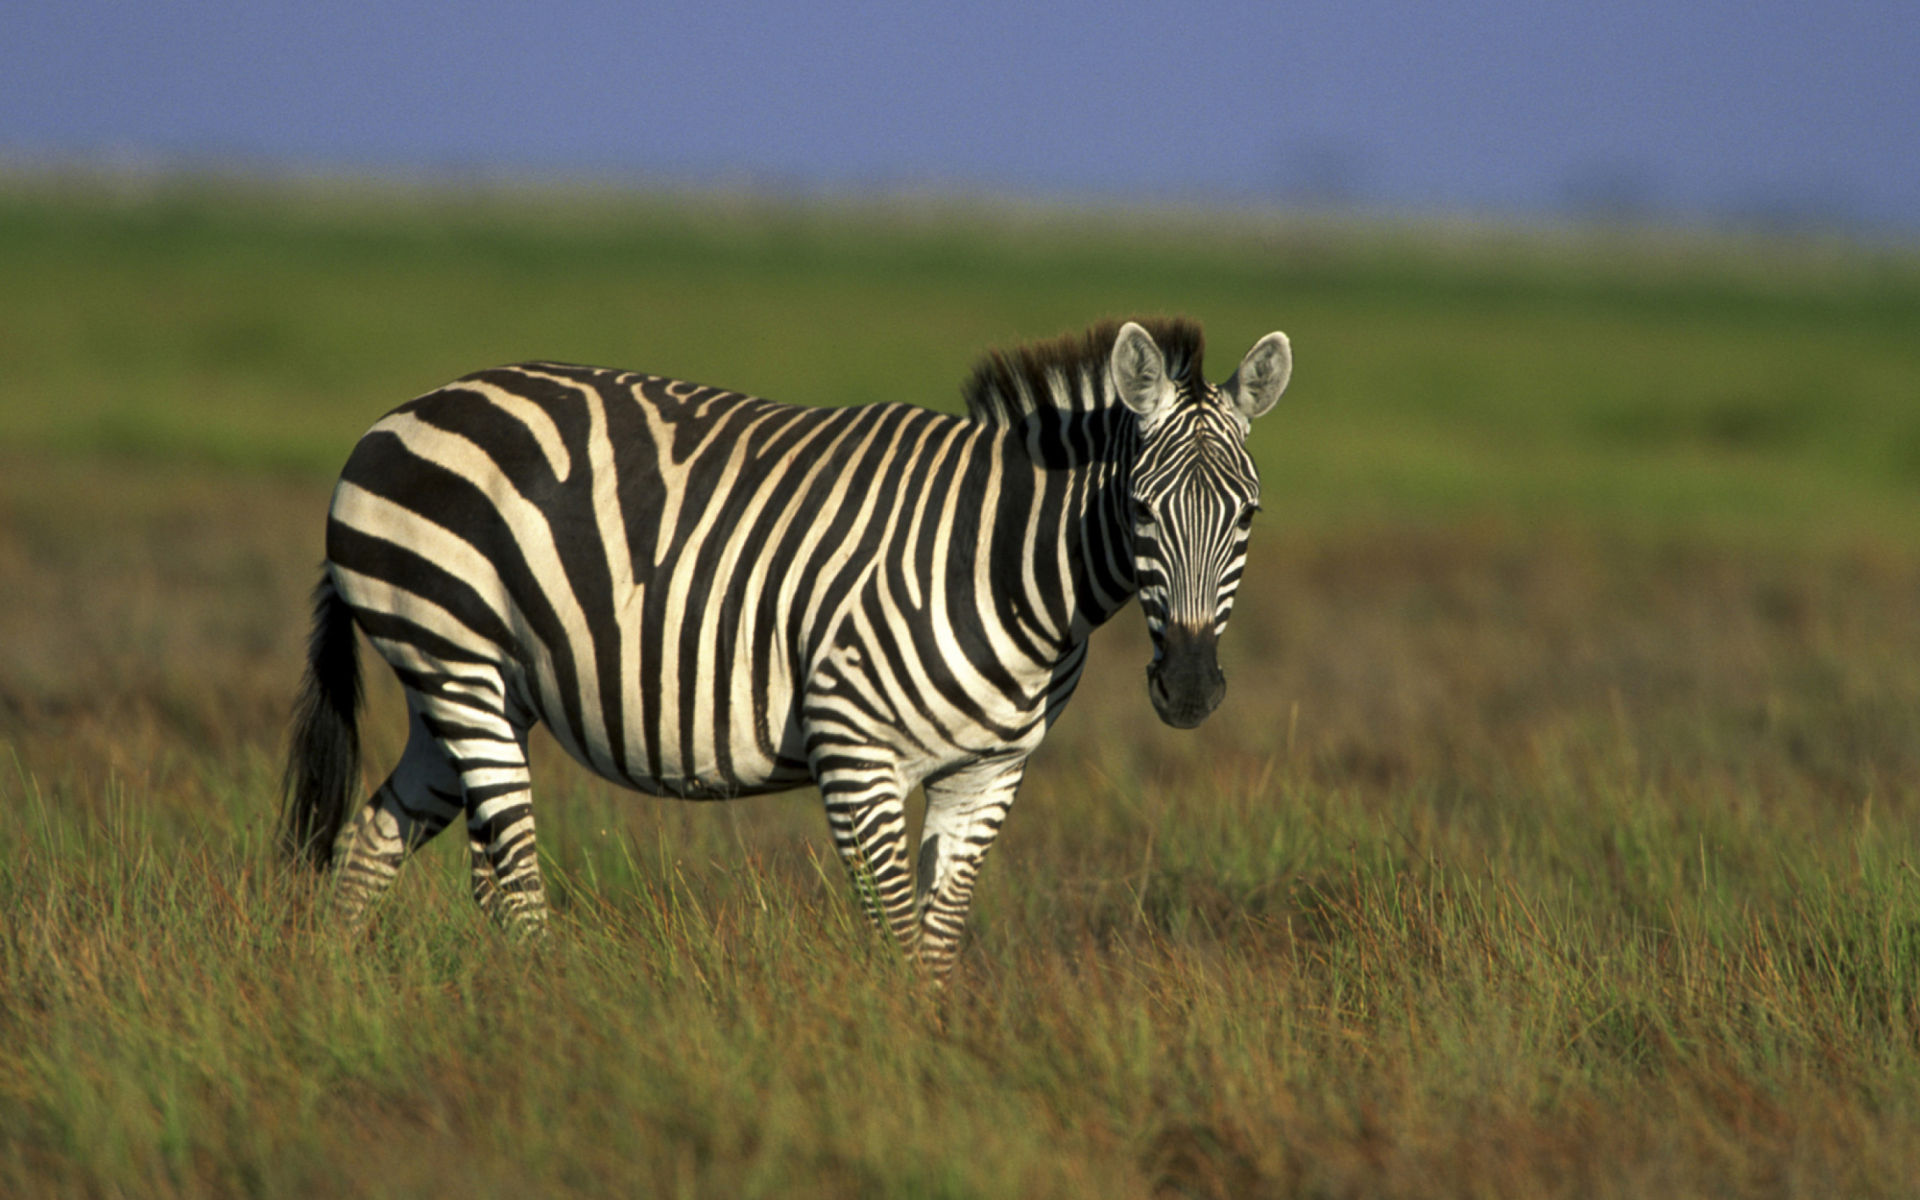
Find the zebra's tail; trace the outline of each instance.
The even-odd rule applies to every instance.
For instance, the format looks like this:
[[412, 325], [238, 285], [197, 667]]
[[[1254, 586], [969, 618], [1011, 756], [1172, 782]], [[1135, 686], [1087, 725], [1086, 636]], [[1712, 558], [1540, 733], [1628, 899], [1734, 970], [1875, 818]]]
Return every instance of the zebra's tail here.
[[283, 800], [279, 837], [281, 851], [290, 860], [321, 872], [331, 867], [336, 839], [352, 811], [359, 786], [360, 743], [357, 720], [362, 694], [356, 635], [351, 609], [335, 588], [330, 574], [324, 574], [314, 593], [314, 617], [308, 645], [308, 664], [295, 709], [293, 731], [283, 783]]

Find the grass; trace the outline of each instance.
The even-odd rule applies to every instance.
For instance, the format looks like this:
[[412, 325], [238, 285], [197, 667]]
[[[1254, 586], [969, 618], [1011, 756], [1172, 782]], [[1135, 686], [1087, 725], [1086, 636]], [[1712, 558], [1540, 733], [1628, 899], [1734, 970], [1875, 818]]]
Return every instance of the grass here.
[[[189, 188], [134, 199], [34, 185], [0, 196], [0, 579], [0, 1046], [0, 1194], [49, 1195], [1321, 1196], [1908, 1195], [1920, 1171], [1920, 555], [1914, 535], [1914, 267], [1842, 248], [1245, 226], [1213, 232], [1193, 219], [771, 211], [629, 200], [221, 193]], [[364, 945], [319, 929], [316, 891], [269, 854], [278, 755], [332, 470], [361, 428], [398, 399], [479, 364], [536, 354], [654, 367], [806, 401], [951, 396], [978, 348], [1136, 308], [1191, 310], [1214, 334], [1217, 374], [1266, 327], [1294, 335], [1301, 374], [1256, 444], [1269, 494], [1225, 657], [1228, 703], [1193, 735], [1158, 727], [1142, 694], [1145, 635], [1131, 614], [1101, 633], [1085, 687], [1042, 751], [986, 873], [954, 987], [930, 996], [858, 918], [810, 795], [682, 806], [617, 794], [536, 742], [536, 790], [559, 937], [533, 952], [503, 943], [466, 900], [460, 847], [436, 844], [404, 875]], [[398, 753], [397, 696], [383, 679], [366, 725], [375, 765]]]
[[1727, 243], [1404, 231], [1039, 212], [1024, 222], [983, 214], [646, 203], [627, 200], [238, 194], [182, 184], [130, 199], [23, 186], [0, 192], [0, 357], [10, 368], [0, 431], [6, 444], [331, 475], [363, 428], [399, 401], [483, 364], [540, 357], [639, 367], [811, 404], [897, 399], [948, 406], [983, 348], [1080, 327], [1103, 315], [1177, 310], [1207, 323], [1220, 376], [1259, 335], [1279, 325], [1300, 345], [1294, 390], [1254, 442], [1275, 499], [1316, 519], [1509, 510], [1663, 527], [1676, 517], [1813, 536], [1843, 519], [1911, 536], [1920, 469], [1920, 420], [1910, 386], [1920, 371], [1920, 259], [1828, 248]]

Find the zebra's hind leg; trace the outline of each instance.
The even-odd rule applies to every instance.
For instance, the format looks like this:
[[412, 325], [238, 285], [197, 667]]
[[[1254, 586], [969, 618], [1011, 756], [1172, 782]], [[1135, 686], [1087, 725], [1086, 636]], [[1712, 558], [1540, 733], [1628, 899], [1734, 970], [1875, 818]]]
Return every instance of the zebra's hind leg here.
[[502, 903], [502, 894], [488, 851], [488, 844], [470, 828], [468, 836], [470, 871], [470, 889], [473, 899], [485, 915], [496, 922], [505, 924], [506, 918]]
[[912, 879], [906, 852], [907, 830], [903, 788], [893, 766], [855, 750], [820, 749], [813, 754], [813, 772], [823, 797], [834, 844], [854, 880], [867, 915], [877, 925], [889, 930], [910, 957], [915, 953], [916, 928]]
[[916, 870], [915, 914], [919, 927], [918, 956], [924, 969], [935, 982], [943, 982], [953, 968], [968, 915], [972, 891], [983, 859], [1003, 824], [1024, 773], [1026, 758], [1022, 756], [986, 759], [951, 772], [929, 778], [925, 783], [927, 806]]
[[473, 896], [483, 911], [515, 935], [537, 939], [546, 933], [548, 908], [538, 862], [527, 755], [527, 729], [504, 724], [501, 730], [466, 726], [444, 740], [458, 765], [465, 787]]
[[410, 731], [405, 751], [389, 776], [345, 829], [332, 900], [333, 922], [344, 929], [357, 930], [363, 926], [373, 903], [389, 887], [408, 855], [441, 831], [464, 810], [462, 782], [435, 738], [429, 733], [413, 695], [409, 693]]

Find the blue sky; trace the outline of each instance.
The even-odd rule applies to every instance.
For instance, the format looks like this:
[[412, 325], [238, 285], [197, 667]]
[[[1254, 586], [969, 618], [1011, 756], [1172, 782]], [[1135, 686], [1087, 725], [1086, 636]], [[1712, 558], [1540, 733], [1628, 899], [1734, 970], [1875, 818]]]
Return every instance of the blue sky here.
[[386, 173], [741, 185], [807, 192], [927, 190], [1111, 202], [1302, 203], [1413, 213], [1532, 217], [1603, 210], [1653, 219], [1818, 218], [1908, 238], [1920, 233], [1920, 7], [1911, 0], [1694, 2], [1499, 0], [1421, 6], [1359, 0], [1305, 4], [984, 3], [934, 6], [827, 0], [800, 5], [392, 0], [334, 3], [11, 0], [0, 38], [0, 160]]

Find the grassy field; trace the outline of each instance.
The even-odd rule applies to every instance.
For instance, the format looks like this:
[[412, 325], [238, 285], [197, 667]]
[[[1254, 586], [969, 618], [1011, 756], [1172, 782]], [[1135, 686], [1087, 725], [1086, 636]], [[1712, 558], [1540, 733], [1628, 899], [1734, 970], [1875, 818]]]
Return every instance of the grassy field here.
[[[712, 198], [101, 185], [26, 179], [0, 190], [0, 904], [0, 1190], [7, 1196], [1513, 1196], [1900, 1196], [1920, 1189], [1920, 330], [1920, 258], [1827, 245], [1620, 233], [1357, 227], [1157, 215], [887, 206], [799, 209]], [[646, 368], [815, 404], [898, 398], [947, 407], [980, 350], [1134, 311], [1184, 312], [1207, 323], [1219, 376], [1267, 329], [1294, 337], [1296, 383], [1255, 434], [1266, 505], [1224, 656], [1227, 704], [1194, 734], [1160, 728], [1144, 695], [1145, 631], [1130, 613], [1101, 633], [1087, 684], [1041, 753], [986, 872], [954, 987], [928, 995], [858, 917], [811, 795], [682, 806], [618, 794], [536, 742], [536, 791], [559, 936], [534, 951], [504, 944], [466, 900], [460, 847], [436, 844], [404, 875], [364, 945], [326, 936], [310, 881], [283, 872], [270, 853], [279, 753], [332, 474], [360, 432], [392, 404], [474, 367], [536, 355]], [[377, 771], [402, 742], [396, 689], [380, 680], [366, 726]]]

